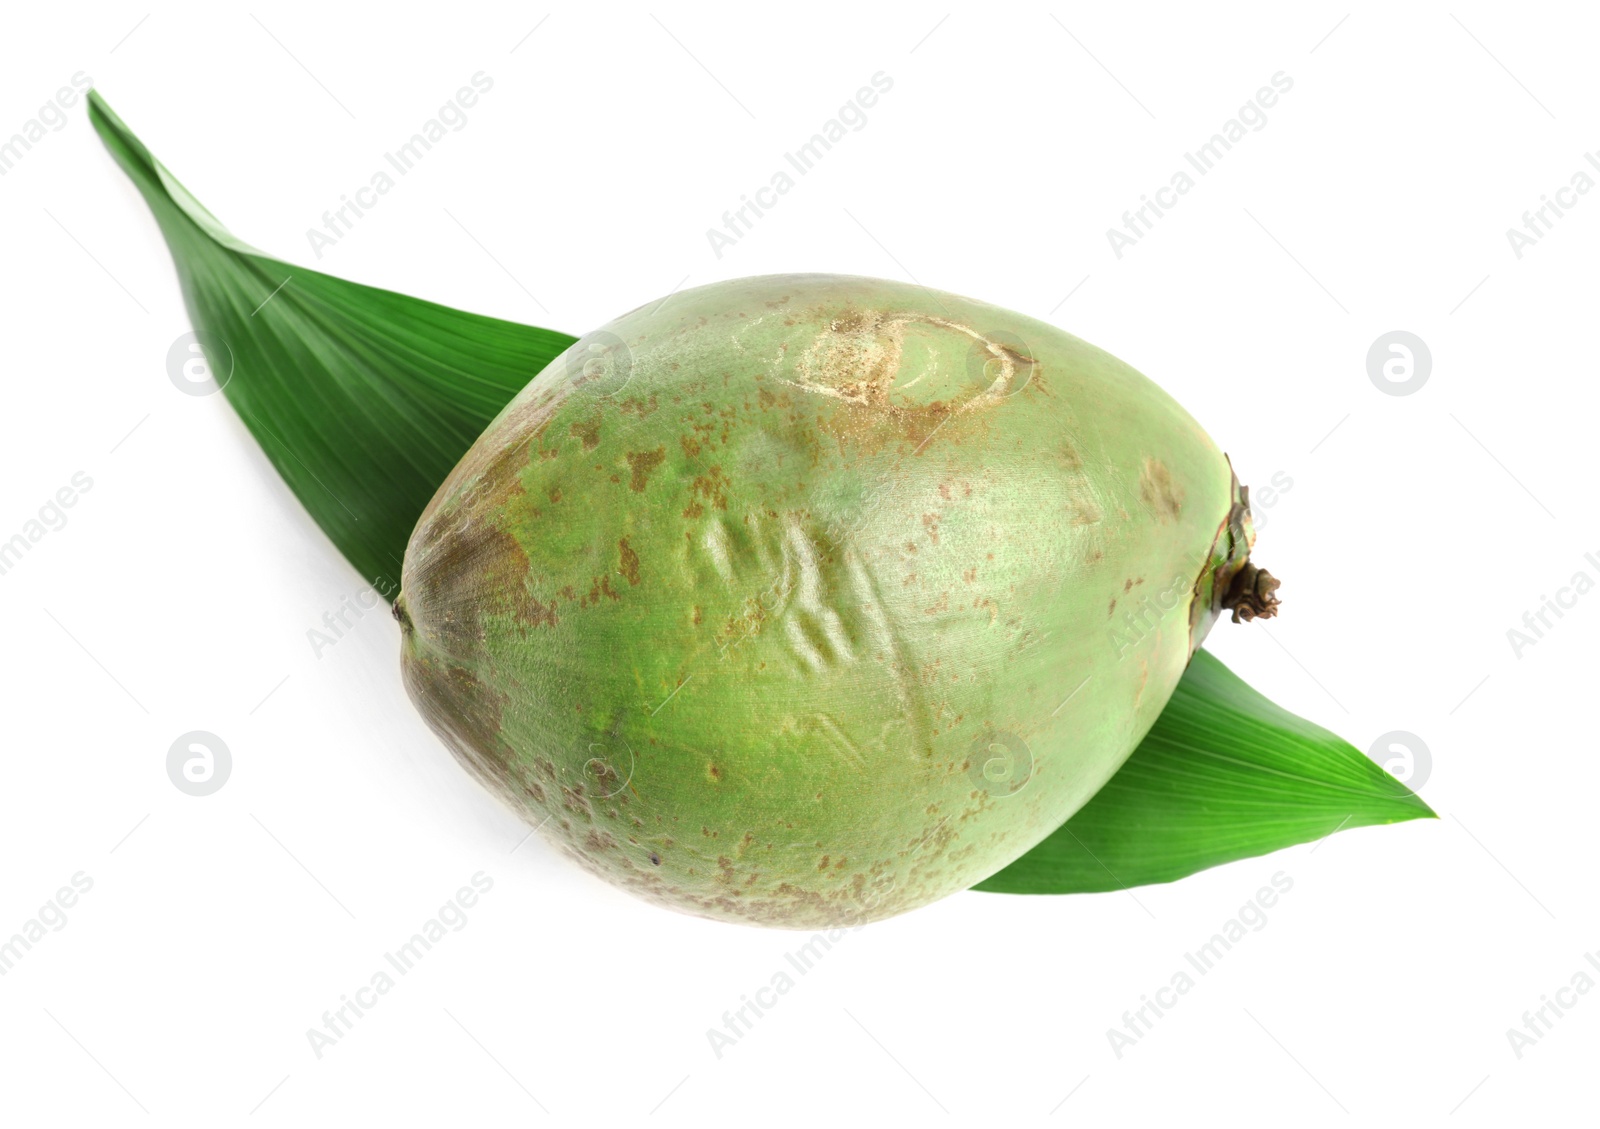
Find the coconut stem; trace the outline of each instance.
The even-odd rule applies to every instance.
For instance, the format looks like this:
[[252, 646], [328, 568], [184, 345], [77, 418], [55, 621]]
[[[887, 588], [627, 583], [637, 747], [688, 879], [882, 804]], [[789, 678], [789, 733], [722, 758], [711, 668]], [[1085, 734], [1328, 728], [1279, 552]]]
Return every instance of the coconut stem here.
[[403, 594], [395, 599], [391, 606], [391, 611], [394, 617], [401, 625], [403, 632], [409, 633], [413, 627], [408, 611], [404, 603]]
[[1222, 607], [1232, 611], [1232, 622], [1250, 621], [1256, 618], [1271, 618], [1276, 615], [1280, 602], [1274, 593], [1281, 583], [1265, 570], [1258, 567], [1247, 560], [1236, 574], [1222, 602]]

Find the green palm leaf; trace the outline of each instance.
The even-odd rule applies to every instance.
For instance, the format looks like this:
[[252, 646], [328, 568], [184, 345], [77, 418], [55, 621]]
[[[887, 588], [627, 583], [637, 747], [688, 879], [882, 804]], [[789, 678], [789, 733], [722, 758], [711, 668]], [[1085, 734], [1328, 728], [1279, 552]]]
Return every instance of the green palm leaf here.
[[90, 91], [89, 117], [108, 148], [145, 197], [171, 249], [188, 310], [215, 380], [297, 498], [361, 575], [391, 598], [396, 592], [405, 545], [418, 517], [451, 469], [510, 398], [576, 339], [568, 335], [476, 315], [282, 263], [239, 242], [174, 179], [94, 91]]

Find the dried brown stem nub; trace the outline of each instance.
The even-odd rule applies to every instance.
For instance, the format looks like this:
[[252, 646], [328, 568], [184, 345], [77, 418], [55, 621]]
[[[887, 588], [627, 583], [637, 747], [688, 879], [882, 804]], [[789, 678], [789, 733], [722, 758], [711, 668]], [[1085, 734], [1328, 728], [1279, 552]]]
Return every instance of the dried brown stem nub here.
[[1281, 583], [1264, 569], [1260, 569], [1247, 560], [1236, 574], [1222, 602], [1222, 608], [1232, 610], [1232, 622], [1250, 621], [1256, 618], [1273, 618], [1276, 614], [1281, 601], [1274, 595]]

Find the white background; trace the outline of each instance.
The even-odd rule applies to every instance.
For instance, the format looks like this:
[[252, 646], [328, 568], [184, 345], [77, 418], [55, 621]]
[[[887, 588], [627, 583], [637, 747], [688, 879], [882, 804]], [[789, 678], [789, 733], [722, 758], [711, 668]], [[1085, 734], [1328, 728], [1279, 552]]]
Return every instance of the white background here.
[[[467, 778], [410, 707], [398, 677], [397, 626], [380, 610], [317, 658], [306, 633], [361, 582], [296, 504], [221, 397], [182, 396], [164, 360], [188, 322], [156, 224], [90, 129], [81, 103], [0, 180], [5, 391], [0, 420], [0, 539], [11, 536], [78, 470], [94, 487], [0, 583], [5, 768], [0, 801], [0, 934], [10, 935], [79, 870], [94, 887], [0, 982], [0, 1115], [9, 1124], [680, 1124], [1344, 1123], [1527, 1123], [1591, 1110], [1600, 992], [1586, 996], [1519, 1060], [1505, 1035], [1600, 950], [1595, 891], [1595, 651], [1600, 595], [1589, 594], [1518, 658], [1505, 633], [1600, 553], [1592, 502], [1598, 192], [1517, 259], [1505, 235], [1600, 148], [1594, 25], [1577, 6], [1231, 6], [1227, 17], [1153, 4], [1003, 10], [800, 4], [660, 9], [268, 4], [260, 6], [26, 5], [6, 15], [0, 136], [9, 136], [80, 69], [179, 178], [242, 239], [289, 261], [476, 311], [580, 333], [678, 286], [783, 270], [907, 277], [1053, 321], [1155, 377], [1204, 423], [1249, 483], [1293, 479], [1265, 516], [1257, 558], [1284, 579], [1282, 619], [1214, 633], [1213, 650], [1266, 695], [1367, 748], [1380, 733], [1414, 732], [1432, 753], [1422, 793], [1442, 819], [1349, 833], [1163, 886], [1089, 897], [1021, 898], [969, 893], [847, 936], [721, 1060], [704, 1033], [781, 968], [803, 936], [700, 921], [640, 904], [577, 871]], [[318, 262], [304, 235], [480, 69], [495, 85], [447, 140]], [[495, 882], [471, 917], [319, 1060], [305, 1036], [478, 870]], [[704, 235], [879, 70], [894, 89], [743, 241], [717, 259]], [[1279, 70], [1295, 83], [1267, 119], [1119, 261], [1105, 236]], [[1295, 882], [1267, 919], [1121, 1059], [1106, 1036], [1278, 870]], [[228, 742], [234, 772], [215, 796], [181, 794], [164, 768], [173, 738], [201, 728]], [[1398, 328], [1431, 346], [1432, 377], [1415, 395], [1385, 395], [1367, 376], [1368, 346]]]

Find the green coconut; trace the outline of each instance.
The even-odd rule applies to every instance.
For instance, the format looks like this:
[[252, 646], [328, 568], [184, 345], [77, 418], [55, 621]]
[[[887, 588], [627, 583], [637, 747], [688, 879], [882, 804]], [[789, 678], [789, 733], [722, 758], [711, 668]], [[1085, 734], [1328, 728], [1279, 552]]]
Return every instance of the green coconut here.
[[406, 685], [423, 715], [461, 760], [541, 832], [601, 878], [665, 906], [713, 918], [793, 928], [837, 927], [890, 916], [972, 886], [1018, 858], [1069, 818], [1115, 773], [1160, 715], [1194, 651], [1219, 614], [1271, 615], [1276, 582], [1250, 565], [1249, 501], [1225, 456], [1177, 402], [1126, 364], [1048, 324], [980, 302], [902, 283], [834, 275], [781, 275], [710, 284], [639, 308], [574, 343], [503, 410], [440, 488], [410, 537], [398, 601]]

